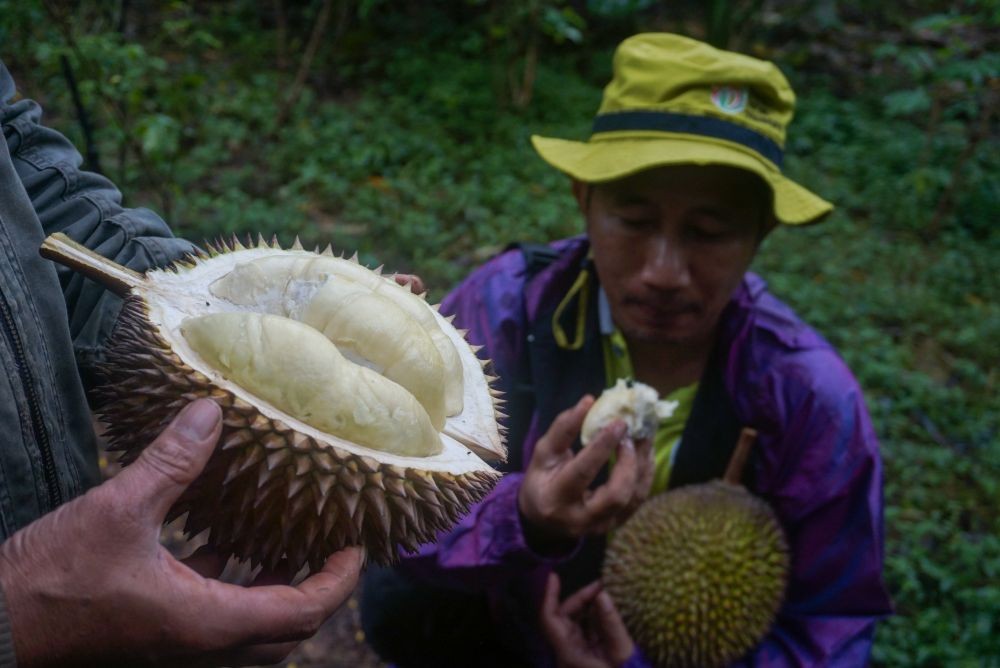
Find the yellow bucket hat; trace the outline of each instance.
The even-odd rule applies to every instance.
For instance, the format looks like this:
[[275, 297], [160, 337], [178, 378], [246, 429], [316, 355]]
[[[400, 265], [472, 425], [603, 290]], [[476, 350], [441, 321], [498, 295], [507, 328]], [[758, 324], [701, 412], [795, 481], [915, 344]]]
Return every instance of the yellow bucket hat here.
[[588, 142], [532, 136], [532, 144], [545, 161], [578, 180], [591, 183], [615, 180], [652, 167], [679, 164], [720, 164], [747, 170], [761, 176], [774, 192], [774, 217], [781, 223], [795, 225], [816, 222], [831, 212], [834, 206], [781, 174], [786, 128], [794, 114], [795, 96], [786, 78], [774, 64], [737, 53], [716, 49], [708, 44], [679, 35], [648, 32], [628, 38], [615, 50], [612, 79], [606, 88]]

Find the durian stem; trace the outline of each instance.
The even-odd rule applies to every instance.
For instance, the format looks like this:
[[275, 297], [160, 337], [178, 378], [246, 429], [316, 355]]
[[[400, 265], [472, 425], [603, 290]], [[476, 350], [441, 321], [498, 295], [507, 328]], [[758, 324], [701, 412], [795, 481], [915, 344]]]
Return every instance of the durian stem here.
[[749, 427], [744, 427], [741, 432], [733, 454], [728, 464], [723, 480], [729, 484], [740, 485], [745, 465], [757, 435], [757, 431]]
[[142, 274], [114, 262], [94, 252], [73, 240], [63, 233], [55, 233], [45, 239], [39, 251], [41, 256], [64, 265], [100, 283], [120, 296], [124, 296], [133, 288], [142, 285], [145, 279]]

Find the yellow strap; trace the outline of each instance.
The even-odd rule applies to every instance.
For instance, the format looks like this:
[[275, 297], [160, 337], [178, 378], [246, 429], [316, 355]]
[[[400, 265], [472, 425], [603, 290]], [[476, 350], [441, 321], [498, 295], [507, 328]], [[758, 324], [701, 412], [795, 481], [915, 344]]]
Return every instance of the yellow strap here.
[[[585, 268], [580, 273], [566, 295], [557, 307], [554, 313], [552, 323], [552, 330], [555, 341], [560, 348], [571, 350], [579, 350], [583, 346], [585, 334], [586, 311], [589, 300], [589, 273]], [[578, 292], [581, 295], [577, 309], [577, 316], [575, 337], [573, 341], [569, 341], [560, 323], [561, 317]]]

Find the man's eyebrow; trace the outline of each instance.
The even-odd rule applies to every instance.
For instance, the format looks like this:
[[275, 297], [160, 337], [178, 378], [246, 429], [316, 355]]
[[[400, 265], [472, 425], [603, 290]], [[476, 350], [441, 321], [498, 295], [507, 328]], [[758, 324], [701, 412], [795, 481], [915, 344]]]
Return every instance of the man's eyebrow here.
[[709, 216], [721, 223], [735, 226], [741, 222], [740, 211], [734, 207], [729, 207], [715, 203], [706, 203], [692, 208], [692, 214], [700, 214]]
[[623, 206], [649, 206], [653, 204], [649, 199], [637, 193], [630, 191], [612, 191], [610, 194], [610, 200], [614, 205]]

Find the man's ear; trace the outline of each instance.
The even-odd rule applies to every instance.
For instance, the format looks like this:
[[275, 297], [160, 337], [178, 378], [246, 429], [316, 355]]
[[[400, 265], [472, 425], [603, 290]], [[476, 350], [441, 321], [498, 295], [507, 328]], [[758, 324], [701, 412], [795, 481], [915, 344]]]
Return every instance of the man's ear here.
[[585, 215], [589, 207], [591, 185], [576, 179], [572, 179], [571, 184], [572, 193], [577, 202], [580, 212]]

